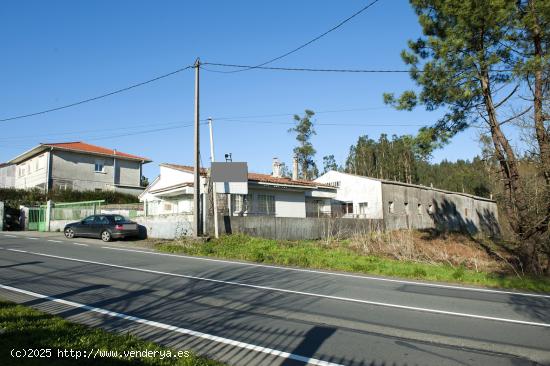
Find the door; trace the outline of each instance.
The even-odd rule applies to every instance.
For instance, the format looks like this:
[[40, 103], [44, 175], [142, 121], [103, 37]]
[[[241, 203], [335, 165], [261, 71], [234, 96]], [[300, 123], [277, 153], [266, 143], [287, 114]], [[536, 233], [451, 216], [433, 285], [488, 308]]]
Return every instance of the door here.
[[28, 211], [28, 230], [33, 231], [45, 231], [46, 227], [46, 222], [45, 217], [46, 209], [41, 207], [31, 207]]
[[75, 234], [82, 236], [89, 236], [93, 235], [93, 226], [95, 222], [95, 216], [89, 216], [83, 220], [78, 224], [75, 227]]
[[107, 217], [102, 215], [100, 215], [95, 217], [95, 221], [93, 222], [91, 231], [91, 235], [95, 237], [100, 237], [103, 230], [107, 228], [107, 227], [110, 223]]

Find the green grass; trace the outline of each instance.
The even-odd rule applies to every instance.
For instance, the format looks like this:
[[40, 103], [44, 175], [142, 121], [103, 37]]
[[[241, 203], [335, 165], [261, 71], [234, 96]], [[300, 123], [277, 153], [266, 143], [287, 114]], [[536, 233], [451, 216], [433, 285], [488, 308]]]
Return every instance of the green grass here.
[[550, 292], [550, 278], [545, 277], [537, 278], [512, 274], [480, 272], [468, 269], [461, 266], [456, 267], [444, 264], [437, 265], [395, 260], [373, 255], [362, 255], [351, 249], [347, 248], [345, 241], [336, 247], [328, 247], [317, 241], [281, 241], [258, 238], [237, 234], [213, 239], [204, 243], [182, 240], [175, 242], [159, 243], [154, 246], [159, 251], [200, 256], [206, 256], [288, 266], [342, 271], [389, 276], [414, 279], [440, 281], [500, 288], [518, 289], [539, 292]]
[[[213, 366], [222, 364], [200, 357], [188, 352], [187, 357], [175, 358], [135, 358], [131, 357], [123, 358], [101, 358], [93, 359], [57, 358], [57, 350], [88, 351], [92, 349], [97, 349], [122, 352], [131, 350], [142, 351], [168, 351], [169, 349], [150, 342], [143, 341], [132, 335], [111, 333], [98, 328], [93, 328], [67, 321], [60, 317], [47, 314], [28, 307], [0, 300], [0, 359], [2, 365], [125, 365], [182, 365]], [[26, 349], [51, 349], [52, 358], [12, 358], [9, 353], [13, 349], [19, 350]], [[178, 351], [170, 350], [175, 353]]]

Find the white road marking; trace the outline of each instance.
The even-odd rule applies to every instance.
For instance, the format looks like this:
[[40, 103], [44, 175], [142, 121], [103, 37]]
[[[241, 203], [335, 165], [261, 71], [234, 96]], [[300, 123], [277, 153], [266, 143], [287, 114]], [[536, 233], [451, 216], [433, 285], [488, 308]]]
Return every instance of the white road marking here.
[[446, 315], [503, 322], [508, 323], [535, 326], [550, 327], [550, 323], [533, 322], [520, 320], [503, 318], [464, 313], [410, 306], [401, 305], [367, 300], [306, 292], [265, 286], [248, 284], [239, 282], [219, 280], [208, 278], [167, 272], [113, 264], [59, 256], [48, 254], [15, 249], [6, 249], [9, 251], [17, 252], [60, 259], [110, 267], [149, 273], [190, 279], [250, 288], [262, 290], [314, 297], [340, 301], [358, 303], [377, 306], [416, 311], [435, 314]]
[[82, 246], [88, 246], [88, 244], [81, 243], [75, 242], [74, 242], [71, 244]]
[[47, 240], [48, 242], [61, 243], [63, 242], [58, 240], [53, 240], [49, 239], [51, 240]]
[[17, 236], [13, 235], [9, 235], [5, 234], [3, 235], [4, 237], [17, 238]]
[[166, 253], [161, 253], [150, 251], [111, 247], [104, 246], [100, 248], [106, 249], [142, 253], [163, 256], [177, 257], [198, 260], [225, 263], [246, 266], [260, 267], [302, 272], [344, 277], [367, 280], [371, 280], [420, 286], [441, 288], [490, 293], [523, 296], [545, 298], [550, 298], [550, 295], [531, 293], [526, 293], [510, 291], [482, 288], [468, 287], [428, 283], [415, 281], [394, 279], [362, 275], [358, 275], [306, 269], [280, 266], [241, 262], [219, 259], [206, 258], [183, 255], [170, 254]]
[[32, 240], [37, 240], [40, 238], [32, 237], [27, 237], [27, 239]]
[[322, 366], [342, 366], [338, 364], [300, 355], [269, 348], [209, 334], [150, 320], [112, 311], [105, 309], [62, 299], [0, 284], [0, 288], [38, 298], [43, 299], [81, 309], [142, 324], [178, 333], [206, 339], [212, 341], [262, 353], [294, 360], [308, 364]]

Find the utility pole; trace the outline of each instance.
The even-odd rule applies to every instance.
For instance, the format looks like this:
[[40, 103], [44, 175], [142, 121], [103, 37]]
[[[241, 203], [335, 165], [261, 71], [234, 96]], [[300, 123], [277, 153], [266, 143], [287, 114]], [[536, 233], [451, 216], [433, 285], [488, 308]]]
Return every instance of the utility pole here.
[[201, 216], [200, 183], [200, 135], [199, 96], [200, 98], [199, 89], [199, 72], [201, 63], [198, 57], [194, 65], [195, 71], [195, 87], [194, 110], [195, 119], [194, 122], [194, 195], [193, 199], [194, 205], [194, 234], [196, 238], [202, 235]]
[[[217, 203], [216, 184], [212, 180], [213, 207], [214, 217], [214, 224], [215, 238], [219, 238], [218, 229], [218, 216]], [[211, 162], [215, 162], [214, 149], [213, 135], [212, 118], [208, 118], [209, 129], [210, 135], [210, 144]]]

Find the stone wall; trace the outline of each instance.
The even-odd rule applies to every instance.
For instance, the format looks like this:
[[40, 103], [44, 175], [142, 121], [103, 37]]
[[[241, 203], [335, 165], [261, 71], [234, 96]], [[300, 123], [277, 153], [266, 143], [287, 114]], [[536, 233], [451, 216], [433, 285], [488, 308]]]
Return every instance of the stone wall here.
[[[158, 215], [160, 216], [139, 217], [131, 219], [139, 224], [140, 228], [140, 236], [144, 237], [163, 239], [174, 239], [185, 236], [191, 236], [193, 232], [192, 229], [192, 215]], [[74, 222], [79, 220], [51, 220], [50, 222], [49, 231], [55, 231], [62, 232], [67, 224]]]
[[174, 215], [164, 215], [141, 217], [134, 218], [133, 220], [137, 222], [146, 232], [147, 237], [151, 238], [168, 239], [174, 239], [185, 236], [193, 236], [193, 215], [176, 214]]
[[481, 233], [490, 236], [500, 236], [500, 230], [498, 222], [498, 209], [495, 201], [488, 199], [467, 194], [393, 182], [383, 181], [382, 186], [382, 194], [385, 226], [388, 230], [403, 229], [437, 229], [443, 231], [460, 231], [475, 234]]

